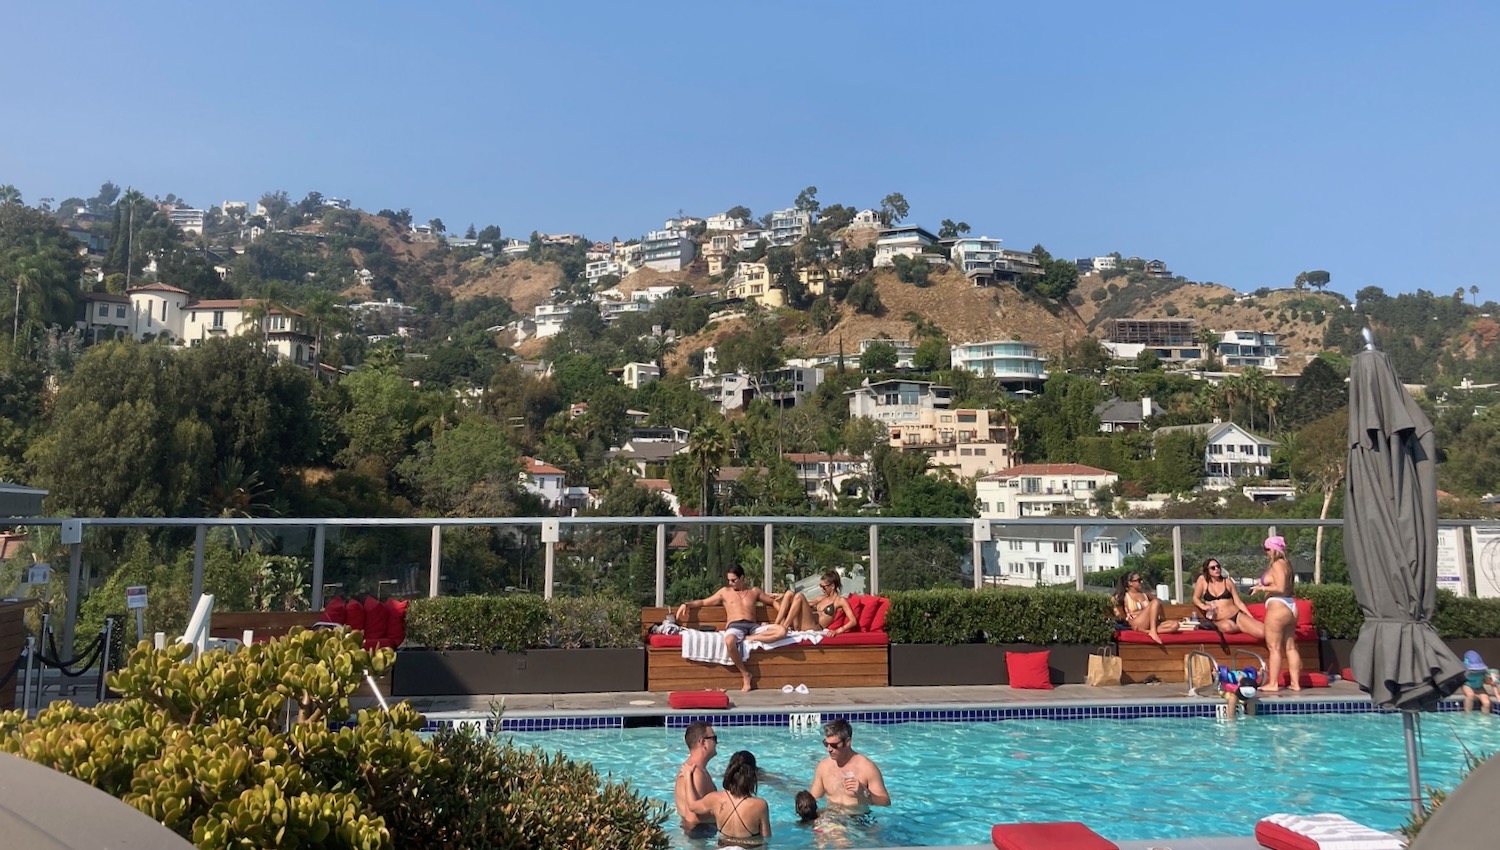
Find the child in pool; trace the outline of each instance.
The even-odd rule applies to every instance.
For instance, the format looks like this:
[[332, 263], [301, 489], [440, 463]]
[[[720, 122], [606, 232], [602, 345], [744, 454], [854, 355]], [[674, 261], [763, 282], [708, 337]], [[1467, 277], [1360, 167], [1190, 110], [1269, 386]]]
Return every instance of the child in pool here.
[[1470, 650], [1464, 654], [1465, 679], [1461, 689], [1464, 695], [1464, 712], [1472, 711], [1475, 700], [1479, 702], [1482, 714], [1489, 715], [1491, 707], [1491, 694], [1495, 689], [1495, 671], [1491, 670], [1476, 651]]
[[847, 840], [842, 840], [847, 830], [845, 823], [838, 819], [825, 816], [819, 811], [817, 799], [806, 789], [797, 792], [794, 798], [794, 804], [799, 820], [799, 825], [810, 826], [814, 835], [819, 836], [819, 846], [827, 846], [824, 841], [832, 838], [836, 843], [830, 846], [847, 846]]

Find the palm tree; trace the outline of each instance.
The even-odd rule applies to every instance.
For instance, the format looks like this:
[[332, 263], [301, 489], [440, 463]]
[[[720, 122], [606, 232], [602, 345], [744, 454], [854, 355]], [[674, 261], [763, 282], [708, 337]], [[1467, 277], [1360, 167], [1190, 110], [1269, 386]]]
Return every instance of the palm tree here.
[[1471, 304], [1477, 304], [1478, 303], [1477, 299], [1479, 292], [1477, 285], [1472, 285], [1469, 287], [1469, 291], [1471, 298]]
[[661, 377], [665, 377], [666, 372], [665, 365], [665, 360], [677, 347], [677, 341], [674, 335], [665, 332], [650, 336], [646, 342], [648, 354], [657, 366]]
[[712, 478], [721, 467], [727, 457], [730, 443], [728, 431], [723, 420], [701, 423], [688, 436], [688, 453], [694, 469], [701, 477], [702, 484], [700, 508], [705, 515], [709, 514], [709, 495]]
[[14, 250], [9, 258], [15, 289], [12, 354], [18, 350], [18, 346], [23, 300], [26, 307], [28, 327], [40, 326], [44, 327], [50, 322], [64, 322], [70, 320], [73, 309], [73, 296], [66, 287], [65, 273], [54, 252], [41, 238], [37, 236], [30, 250]]
[[[258, 471], [248, 470], [240, 458], [229, 458], [218, 467], [218, 478], [207, 495], [202, 498], [203, 505], [210, 516], [222, 518], [250, 518], [277, 514], [268, 501], [272, 490], [260, 480]], [[237, 548], [245, 549], [255, 542], [263, 542], [270, 539], [269, 532], [260, 527], [244, 533], [238, 526], [232, 529], [232, 539]]]
[[280, 285], [274, 281], [268, 281], [263, 284], [260, 298], [249, 302], [245, 312], [245, 322], [252, 324], [249, 334], [255, 337], [265, 349], [267, 336], [267, 320], [274, 314], [279, 314], [290, 318], [290, 311], [284, 291]]
[[340, 331], [352, 330], [353, 325], [346, 310], [341, 310], [333, 295], [325, 291], [316, 291], [303, 303], [302, 312], [313, 325], [315, 340], [316, 362], [323, 363], [323, 333], [325, 328]]

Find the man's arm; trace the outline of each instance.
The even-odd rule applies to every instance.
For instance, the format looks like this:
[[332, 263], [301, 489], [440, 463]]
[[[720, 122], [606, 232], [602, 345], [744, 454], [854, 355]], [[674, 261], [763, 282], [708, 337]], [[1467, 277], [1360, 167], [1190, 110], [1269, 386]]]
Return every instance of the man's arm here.
[[694, 784], [691, 780], [690, 769], [685, 766], [679, 769], [674, 788], [674, 801], [677, 812], [683, 824], [689, 827], [695, 826], [698, 822], [697, 816], [692, 812], [691, 805], [695, 800], [694, 795], [695, 791]]
[[883, 776], [879, 768], [871, 761], [866, 759], [871, 774], [870, 779], [866, 784], [866, 791], [870, 805], [881, 806], [888, 806], [892, 803], [889, 793], [883, 781]]
[[717, 603], [721, 603], [721, 596], [725, 591], [721, 588], [708, 598], [701, 600], [693, 600], [682, 603], [677, 610], [676, 615], [679, 621], [685, 619], [687, 610], [705, 607]]
[[815, 769], [814, 777], [810, 788], [810, 792], [815, 799], [822, 799], [826, 793], [824, 786], [822, 772], [822, 762]]

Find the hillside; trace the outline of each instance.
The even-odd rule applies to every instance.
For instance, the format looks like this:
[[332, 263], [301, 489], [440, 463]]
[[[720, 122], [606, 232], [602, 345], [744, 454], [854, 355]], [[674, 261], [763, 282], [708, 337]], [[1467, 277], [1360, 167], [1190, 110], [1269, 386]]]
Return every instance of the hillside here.
[[[560, 266], [550, 263], [537, 263], [527, 260], [516, 260], [502, 266], [477, 258], [462, 265], [463, 274], [454, 274], [439, 281], [439, 285], [449, 285], [454, 298], [459, 300], [485, 296], [507, 298], [514, 310], [523, 315], [531, 315], [537, 305], [550, 302], [552, 290], [562, 282], [563, 275]], [[459, 278], [464, 278], [460, 284], [451, 285]]]

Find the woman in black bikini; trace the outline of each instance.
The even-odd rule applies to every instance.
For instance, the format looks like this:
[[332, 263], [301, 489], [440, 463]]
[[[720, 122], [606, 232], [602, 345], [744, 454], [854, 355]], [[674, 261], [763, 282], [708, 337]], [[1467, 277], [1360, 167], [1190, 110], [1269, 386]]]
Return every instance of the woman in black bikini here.
[[1223, 634], [1244, 633], [1259, 640], [1264, 637], [1264, 624], [1251, 615], [1241, 599], [1234, 583], [1225, 573], [1217, 559], [1209, 558], [1204, 563], [1193, 587], [1192, 603], [1204, 621]]
[[820, 587], [825, 595], [815, 601], [810, 601], [801, 593], [789, 590], [781, 595], [781, 602], [775, 624], [784, 626], [788, 631], [813, 631], [829, 629], [839, 610], [843, 610], [847, 623], [838, 630], [833, 630], [830, 634], [837, 634], [852, 628], [856, 618], [848, 601], [841, 593], [841, 578], [837, 572], [830, 570], [821, 575]]
[[715, 818], [719, 832], [718, 840], [721, 845], [757, 846], [765, 843], [772, 835], [768, 803], [755, 795], [759, 780], [756, 758], [749, 751], [738, 751], [731, 757], [723, 778], [722, 789], [706, 795], [690, 804], [692, 811], [702, 815], [712, 814]]

